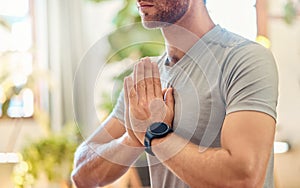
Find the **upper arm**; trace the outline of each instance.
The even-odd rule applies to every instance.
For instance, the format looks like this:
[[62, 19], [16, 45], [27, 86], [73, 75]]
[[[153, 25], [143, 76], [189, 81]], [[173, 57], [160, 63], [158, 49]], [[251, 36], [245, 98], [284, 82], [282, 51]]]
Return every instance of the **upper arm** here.
[[278, 77], [276, 64], [272, 55], [267, 49], [255, 44], [243, 46], [232, 53], [224, 69], [223, 86], [225, 95], [226, 115], [223, 125], [221, 135], [221, 144], [224, 149], [228, 150], [230, 154], [242, 168], [247, 169], [251, 172], [255, 172], [256, 177], [263, 178], [267, 167], [269, 158], [273, 147], [276, 119], [276, 109], [278, 97]]
[[233, 112], [249, 110], [250, 111], [257, 111], [266, 113], [276, 119], [276, 109], [278, 97], [278, 76], [276, 63], [271, 52], [260, 45], [254, 44], [251, 44], [242, 46], [233, 51], [224, 65], [222, 85], [222, 91], [226, 108], [226, 114], [229, 114]]
[[[267, 149], [272, 146], [274, 134], [276, 118], [276, 109], [278, 97], [278, 79], [276, 63], [270, 51], [259, 45], [253, 43], [238, 48], [232, 52], [224, 66], [223, 83], [223, 89], [226, 108], [226, 115], [222, 129], [221, 142], [227, 148], [233, 149], [237, 148], [242, 150], [237, 150], [238, 153], [249, 150], [249, 152], [263, 150]], [[270, 149], [266, 152], [270, 153]]]
[[[253, 151], [260, 150], [262, 147], [264, 151], [266, 146], [271, 147], [273, 142], [276, 118], [276, 109], [278, 97], [278, 79], [276, 63], [271, 52], [263, 47], [254, 43], [250, 43], [233, 50], [227, 61], [224, 65], [223, 78], [223, 89], [226, 112], [226, 116], [223, 125], [221, 137], [222, 144], [228, 148], [240, 148], [246, 151], [248, 150]], [[267, 141], [271, 143], [271, 145], [265, 145]], [[266, 152], [270, 153], [271, 149]]]
[[253, 111], [238, 111], [227, 115], [224, 122], [221, 134], [221, 144], [223, 148], [227, 150], [230, 154], [240, 166], [242, 168], [247, 170], [246, 173], [255, 174], [255, 176], [261, 178], [259, 182], [262, 182], [264, 178], [263, 178], [266, 172], [268, 162], [273, 146], [275, 130], [275, 122], [274, 118], [267, 114], [261, 112]]

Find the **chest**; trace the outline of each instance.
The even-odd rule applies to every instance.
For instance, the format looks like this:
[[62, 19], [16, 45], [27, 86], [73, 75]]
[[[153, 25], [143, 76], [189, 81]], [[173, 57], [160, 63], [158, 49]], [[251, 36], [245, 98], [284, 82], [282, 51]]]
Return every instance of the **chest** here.
[[189, 140], [198, 145], [209, 146], [218, 146], [220, 138], [220, 131], [222, 127], [225, 116], [225, 105], [223, 101], [218, 79], [212, 80], [200, 69], [196, 67], [191, 67], [174, 73], [170, 72], [163, 72], [162, 77], [162, 88], [170, 87], [174, 87], [175, 111], [173, 126], [175, 133], [188, 140]]

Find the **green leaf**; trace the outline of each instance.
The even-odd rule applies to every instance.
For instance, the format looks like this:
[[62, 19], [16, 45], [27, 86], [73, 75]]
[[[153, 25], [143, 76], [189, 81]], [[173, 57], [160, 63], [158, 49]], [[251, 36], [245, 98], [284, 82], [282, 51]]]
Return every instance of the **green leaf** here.
[[297, 12], [295, 4], [290, 0], [285, 4], [284, 9], [284, 20], [285, 20], [287, 24], [292, 24], [294, 20], [295, 20], [297, 16]]

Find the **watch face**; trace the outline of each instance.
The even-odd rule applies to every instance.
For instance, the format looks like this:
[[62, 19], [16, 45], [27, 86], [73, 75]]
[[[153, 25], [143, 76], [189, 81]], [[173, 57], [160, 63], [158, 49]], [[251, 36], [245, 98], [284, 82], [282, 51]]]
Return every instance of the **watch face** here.
[[169, 126], [163, 123], [155, 123], [151, 125], [150, 128], [151, 133], [156, 134], [154, 135], [159, 135], [163, 134], [167, 132], [169, 127], [167, 127]]

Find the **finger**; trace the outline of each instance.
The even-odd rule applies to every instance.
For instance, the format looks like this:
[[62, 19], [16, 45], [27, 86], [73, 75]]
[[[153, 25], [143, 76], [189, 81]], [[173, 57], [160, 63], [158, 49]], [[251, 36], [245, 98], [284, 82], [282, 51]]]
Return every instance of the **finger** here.
[[129, 102], [128, 99], [129, 101], [128, 96], [127, 83], [128, 77], [126, 77], [125, 76], [123, 85], [124, 91], [124, 95], [125, 107], [128, 107]]
[[145, 62], [144, 67], [145, 75], [146, 91], [147, 100], [149, 101], [155, 97], [154, 90], [153, 80], [152, 71], [152, 64], [149, 58], [147, 58], [143, 61]]
[[137, 98], [137, 94], [135, 90], [133, 81], [132, 77], [127, 77], [126, 82], [126, 87], [128, 98], [128, 106], [132, 105], [136, 105], [138, 100]]
[[168, 88], [164, 88], [163, 90], [162, 88], [162, 94], [164, 101], [165, 99], [165, 95]]
[[125, 120], [125, 126], [126, 130], [131, 129], [132, 129], [131, 126], [129, 116], [129, 97], [128, 99], [129, 92], [127, 88], [127, 85], [128, 77], [125, 77], [124, 80], [124, 93], [125, 109], [125, 115], [124, 113]]
[[161, 87], [160, 76], [158, 67], [157, 63], [153, 62], [152, 65], [152, 71], [153, 79], [154, 89], [155, 97], [162, 98], [162, 91]]
[[144, 65], [143, 61], [140, 61], [135, 68], [136, 82], [134, 83], [136, 87], [137, 97], [138, 95], [138, 101], [139, 103], [145, 101], [146, 99], [146, 87], [144, 77], [145, 77], [144, 72]]
[[164, 98], [165, 102], [169, 109], [174, 109], [175, 100], [174, 99], [173, 92], [173, 88], [168, 88], [164, 96]]
[[134, 66], [133, 73], [132, 77], [133, 75], [134, 86], [136, 90], [137, 88], [136, 89], [137, 77], [137, 65], [139, 64], [135, 64]]

